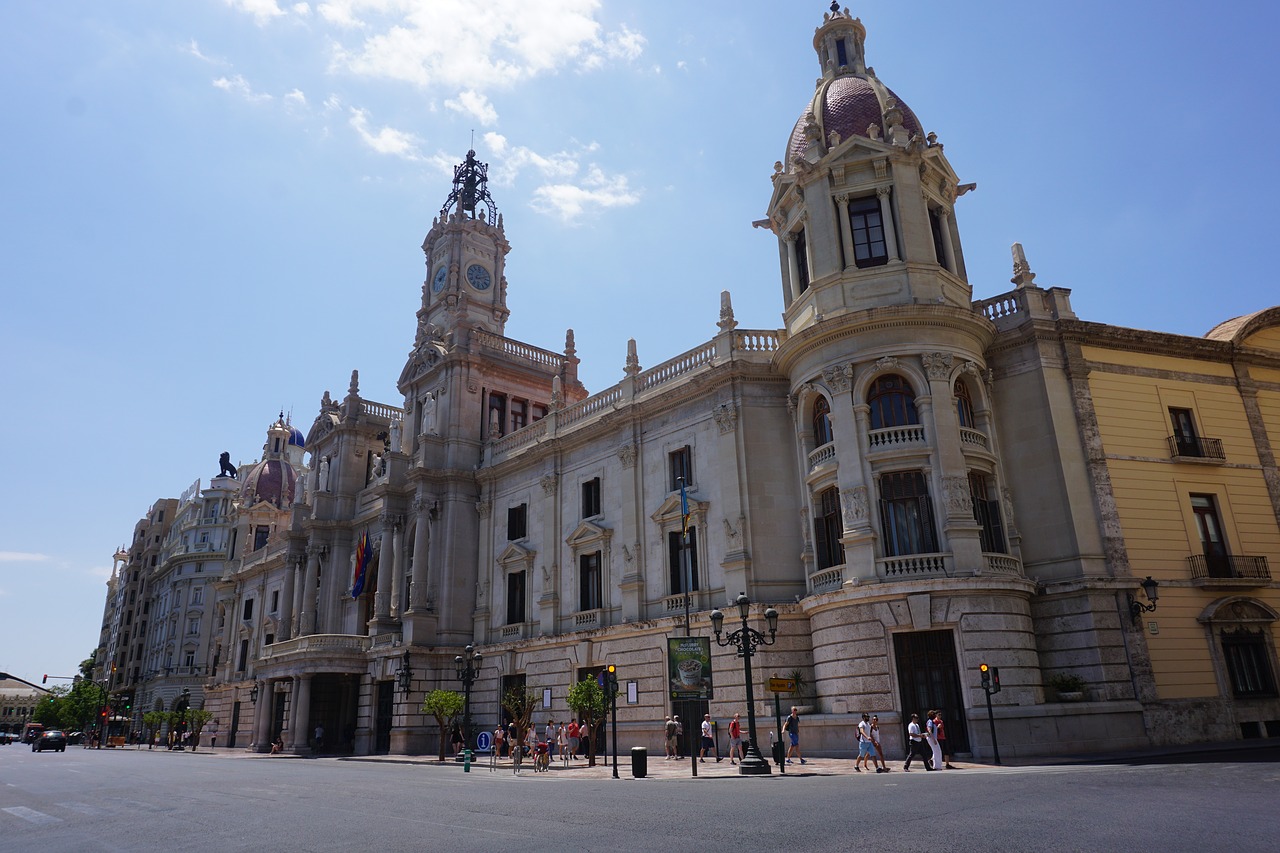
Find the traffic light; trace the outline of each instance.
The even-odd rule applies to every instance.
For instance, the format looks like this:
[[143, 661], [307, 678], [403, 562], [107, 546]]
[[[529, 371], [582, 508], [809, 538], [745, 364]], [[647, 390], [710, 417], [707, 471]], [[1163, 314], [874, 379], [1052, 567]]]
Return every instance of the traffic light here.
[[991, 669], [991, 683], [992, 681], [991, 693], [999, 693], [1001, 688], [998, 666]]
[[991, 675], [990, 668], [986, 663], [982, 663], [979, 668], [980, 672], [981, 685], [985, 690], [989, 690], [991, 683]]
[[48, 675], [44, 674], [42, 679], [42, 683], [47, 683]]

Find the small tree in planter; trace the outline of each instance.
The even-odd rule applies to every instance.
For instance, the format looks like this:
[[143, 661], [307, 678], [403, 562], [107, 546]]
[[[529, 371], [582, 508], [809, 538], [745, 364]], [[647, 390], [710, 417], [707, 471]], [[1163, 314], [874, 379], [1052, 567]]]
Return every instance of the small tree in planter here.
[[588, 755], [588, 766], [596, 766], [595, 750], [596, 738], [596, 728], [603, 721], [606, 707], [605, 694], [594, 679], [586, 679], [572, 685], [568, 694], [567, 703], [578, 717], [580, 726], [585, 726], [587, 731]]
[[511, 744], [512, 749], [517, 745], [523, 745], [526, 734], [530, 726], [534, 711], [539, 700], [537, 696], [530, 690], [524, 687], [511, 687], [502, 698], [502, 705], [511, 717], [516, 728], [515, 742]]
[[436, 689], [427, 694], [421, 709], [425, 712], [432, 715], [436, 720], [440, 728], [439, 751], [439, 760], [446, 760], [447, 741], [449, 732], [456, 720], [463, 710], [464, 702], [464, 696], [454, 691]]

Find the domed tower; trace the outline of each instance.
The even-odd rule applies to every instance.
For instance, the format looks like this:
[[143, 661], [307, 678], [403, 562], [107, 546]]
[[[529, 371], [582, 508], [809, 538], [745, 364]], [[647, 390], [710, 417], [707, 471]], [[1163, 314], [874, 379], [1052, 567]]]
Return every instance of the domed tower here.
[[934, 134], [925, 132], [914, 112], [882, 81], [865, 61], [866, 27], [834, 2], [812, 40], [821, 71], [813, 94], [789, 136], [783, 160], [775, 164], [774, 187], [767, 219], [779, 242], [786, 326], [793, 334], [825, 317], [884, 305], [941, 304], [969, 307], [971, 297], [953, 214], [955, 199], [973, 186], [960, 184]]
[[510, 247], [504, 235], [502, 218], [487, 189], [487, 164], [479, 162], [471, 149], [463, 163], [456, 167], [452, 190], [422, 245], [426, 259], [427, 273], [418, 320], [417, 347], [433, 336], [449, 337], [458, 327], [477, 328], [502, 335], [509, 312], [506, 305], [505, 259]]
[[266, 502], [279, 509], [287, 508], [293, 503], [298, 474], [288, 456], [296, 430], [290, 426], [282, 414], [268, 429], [267, 439], [264, 445], [262, 459], [248, 468], [241, 476], [239, 499], [242, 507], [247, 508]]

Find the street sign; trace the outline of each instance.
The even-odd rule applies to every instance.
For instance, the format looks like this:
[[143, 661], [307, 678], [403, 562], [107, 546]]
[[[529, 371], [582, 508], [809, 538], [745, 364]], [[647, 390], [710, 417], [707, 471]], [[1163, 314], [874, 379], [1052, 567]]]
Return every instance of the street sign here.
[[490, 732], [486, 731], [481, 731], [476, 737], [476, 747], [478, 752], [485, 753], [489, 752], [492, 746], [492, 736]]
[[792, 693], [796, 691], [796, 680], [787, 678], [775, 678], [769, 678], [768, 687], [769, 691], [777, 693]]

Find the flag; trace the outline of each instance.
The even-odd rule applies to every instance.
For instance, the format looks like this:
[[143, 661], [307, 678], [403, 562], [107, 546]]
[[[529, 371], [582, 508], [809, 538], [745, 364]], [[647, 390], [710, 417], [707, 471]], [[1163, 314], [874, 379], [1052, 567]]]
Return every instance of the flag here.
[[358, 598], [364, 589], [368, 566], [371, 556], [368, 538], [368, 529], [366, 528], [357, 543], [355, 568], [351, 591], [352, 598]]
[[682, 528], [682, 534], [686, 542], [688, 541], [689, 515], [690, 515], [684, 479], [680, 477], [680, 492], [681, 506]]

